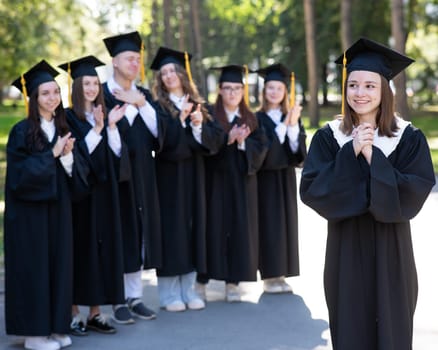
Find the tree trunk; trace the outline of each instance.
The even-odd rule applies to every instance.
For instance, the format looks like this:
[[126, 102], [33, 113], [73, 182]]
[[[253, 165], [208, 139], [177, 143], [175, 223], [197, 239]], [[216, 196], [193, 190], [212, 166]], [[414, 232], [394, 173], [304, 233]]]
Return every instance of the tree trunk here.
[[353, 42], [352, 35], [352, 29], [351, 6], [351, 0], [342, 0], [341, 3], [341, 33], [342, 49], [345, 50], [351, 46]]
[[312, 127], [319, 127], [318, 87], [318, 73], [319, 69], [316, 46], [315, 27], [315, 15], [314, 0], [303, 0], [304, 2], [305, 29], [307, 62], [309, 94], [309, 107], [310, 123]]
[[177, 16], [179, 28], [178, 27], [178, 32], [179, 36], [178, 39], [178, 49], [179, 51], [183, 51], [187, 49], [186, 38], [186, 22], [185, 17], [186, 19], [185, 12], [185, 2], [184, 0], [180, 0], [178, 1], [177, 12]]
[[163, 0], [163, 8], [164, 36], [164, 46], [171, 47], [173, 46], [172, 29], [170, 24], [170, 20], [172, 12], [172, 0]]
[[199, 4], [199, 0], [190, 0], [190, 16], [192, 24], [192, 31], [194, 46], [194, 56], [192, 60], [192, 68], [193, 78], [197, 84], [199, 90], [202, 95], [205, 95], [206, 91], [204, 70], [202, 68], [202, 64], [201, 60], [203, 56], [202, 43], [202, 37], [200, 21]]
[[[405, 55], [405, 48], [407, 36], [404, 27], [403, 0], [391, 0], [391, 28], [394, 41], [394, 49], [400, 53]], [[410, 120], [410, 113], [407, 101], [406, 86], [406, 74], [404, 70], [393, 79], [396, 92], [395, 95], [395, 104], [396, 110], [405, 120]]]

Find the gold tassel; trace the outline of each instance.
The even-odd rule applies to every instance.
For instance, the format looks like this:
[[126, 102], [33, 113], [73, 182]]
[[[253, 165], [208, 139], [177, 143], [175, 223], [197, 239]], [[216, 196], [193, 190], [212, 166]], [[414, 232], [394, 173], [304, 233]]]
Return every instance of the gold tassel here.
[[295, 77], [294, 72], [292, 72], [290, 78], [290, 85], [291, 83], [290, 92], [290, 102], [289, 104], [291, 108], [294, 107], [295, 103]]
[[68, 66], [67, 70], [68, 76], [68, 99], [69, 107], [71, 107], [73, 106], [72, 101], [71, 89], [72, 87], [71, 69], [70, 62], [68, 62]]
[[244, 67], [245, 71], [245, 76], [244, 93], [244, 98], [245, 102], [249, 108], [249, 89], [248, 78], [249, 70], [247, 65], [245, 63]]
[[346, 53], [344, 50], [343, 60], [342, 79], [342, 93], [341, 108], [341, 112], [342, 116], [345, 116], [345, 87], [347, 75], [347, 70], [346, 66], [347, 64]]
[[140, 77], [142, 85], [144, 84], [145, 78], [145, 70], [144, 55], [145, 47], [143, 41], [141, 45], [140, 56], [140, 61], [141, 65], [140, 70]]
[[190, 83], [193, 84], [192, 74], [191, 73], [191, 69], [190, 65], [189, 58], [187, 51], [184, 52], [185, 63], [185, 67]]
[[24, 76], [24, 74], [22, 74], [21, 77], [22, 92], [24, 97], [25, 108], [26, 114], [27, 115], [29, 111], [28, 100], [28, 98], [26, 84]]

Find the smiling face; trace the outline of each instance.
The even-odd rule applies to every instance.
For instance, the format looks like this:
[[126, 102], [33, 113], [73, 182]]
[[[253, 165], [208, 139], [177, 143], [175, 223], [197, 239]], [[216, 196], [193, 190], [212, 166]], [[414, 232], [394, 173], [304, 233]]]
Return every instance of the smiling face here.
[[133, 81], [137, 76], [139, 72], [142, 63], [140, 57], [140, 53], [133, 51], [123, 51], [115, 56], [113, 59], [113, 64], [115, 76], [128, 81]]
[[93, 103], [96, 99], [99, 93], [100, 89], [100, 85], [99, 78], [96, 76], [83, 76], [82, 83], [83, 92], [85, 101], [91, 103]]
[[273, 80], [266, 82], [264, 88], [264, 97], [270, 109], [274, 108], [278, 108], [281, 104], [286, 94], [286, 88], [285, 84], [279, 81]]
[[354, 71], [349, 74], [347, 82], [346, 98], [347, 102], [357, 115], [361, 121], [375, 121], [381, 101], [381, 76], [377, 73], [366, 71]]
[[60, 89], [58, 85], [55, 81], [51, 81], [40, 84], [38, 87], [38, 96], [37, 100], [38, 104], [38, 111], [41, 116], [47, 120], [51, 120], [54, 113], [57, 108], [61, 102], [61, 98]]
[[162, 81], [165, 87], [169, 93], [173, 93], [179, 96], [182, 92], [182, 84], [179, 76], [178, 76], [176, 68], [174, 63], [168, 63], [163, 65], [160, 69], [160, 73]]

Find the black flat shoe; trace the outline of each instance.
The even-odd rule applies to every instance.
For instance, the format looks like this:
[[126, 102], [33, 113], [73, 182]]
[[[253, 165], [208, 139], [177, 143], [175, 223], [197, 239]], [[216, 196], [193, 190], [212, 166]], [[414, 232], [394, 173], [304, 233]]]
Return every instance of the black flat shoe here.
[[88, 334], [85, 324], [83, 320], [80, 315], [75, 315], [77, 316], [74, 316], [70, 325], [70, 333], [75, 336], [87, 336]]
[[90, 330], [105, 334], [112, 334], [116, 333], [116, 329], [110, 324], [106, 318], [99, 314], [96, 314], [92, 319], [88, 319], [87, 322], [87, 329]]

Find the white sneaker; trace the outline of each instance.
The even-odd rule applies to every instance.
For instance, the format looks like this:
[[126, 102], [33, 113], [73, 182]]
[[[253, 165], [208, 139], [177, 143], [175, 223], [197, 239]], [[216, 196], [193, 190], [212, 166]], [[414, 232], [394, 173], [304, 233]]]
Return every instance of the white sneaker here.
[[181, 301], [175, 301], [165, 306], [165, 310], [171, 312], [179, 312], [187, 310], [185, 304]]
[[264, 280], [264, 284], [263, 289], [264, 287], [264, 292], [269, 293], [282, 293], [283, 291], [282, 286], [280, 283], [278, 278], [269, 278]]
[[281, 286], [283, 294], [284, 293], [293, 293], [292, 288], [285, 280], [284, 276], [278, 278], [278, 284]]
[[203, 301], [207, 301], [206, 292], [206, 284], [202, 284], [197, 282], [195, 284], [195, 291], [198, 295]]
[[54, 340], [59, 343], [60, 347], [63, 348], [72, 345], [72, 341], [70, 337], [68, 335], [56, 334], [52, 334], [50, 338]]
[[241, 295], [239, 287], [237, 284], [227, 283], [226, 286], [226, 300], [229, 302], [240, 302], [241, 300]]
[[205, 304], [204, 301], [198, 298], [192, 300], [187, 303], [188, 308], [192, 310], [200, 310], [205, 308]]
[[26, 349], [41, 350], [58, 350], [60, 349], [60, 345], [58, 342], [47, 337], [35, 336], [31, 337], [26, 337], [25, 340], [24, 346]]

